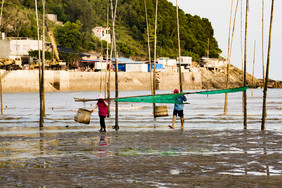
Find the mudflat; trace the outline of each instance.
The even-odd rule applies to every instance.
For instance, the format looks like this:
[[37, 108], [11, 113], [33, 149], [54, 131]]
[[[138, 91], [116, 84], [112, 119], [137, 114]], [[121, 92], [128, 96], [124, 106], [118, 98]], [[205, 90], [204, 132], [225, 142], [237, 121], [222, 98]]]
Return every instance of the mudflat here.
[[0, 136], [1, 147], [0, 180], [1, 187], [132, 187], [282, 187], [282, 148], [282, 132], [246, 130], [189, 130], [145, 131], [135, 132], [121, 131], [108, 130], [107, 134], [96, 131], [51, 133], [42, 131], [38, 136]]

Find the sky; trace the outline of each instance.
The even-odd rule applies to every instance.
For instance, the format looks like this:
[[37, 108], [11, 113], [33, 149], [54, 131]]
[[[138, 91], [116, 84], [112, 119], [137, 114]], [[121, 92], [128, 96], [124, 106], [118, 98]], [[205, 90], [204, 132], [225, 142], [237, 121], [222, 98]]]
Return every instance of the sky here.
[[[219, 48], [223, 51], [222, 54], [227, 57], [228, 45], [229, 26], [231, 3], [232, 0], [178, 0], [179, 7], [186, 13], [206, 18], [212, 23], [215, 37], [219, 44]], [[249, 0], [248, 26], [247, 47], [247, 72], [252, 74], [253, 70], [253, 63], [255, 62], [255, 66], [254, 74], [256, 78], [262, 78], [263, 76], [262, 72], [263, 68], [262, 61], [262, 0]], [[274, 10], [271, 51], [270, 55], [269, 78], [276, 80], [282, 80], [282, 13], [282, 0], [275, 0], [274, 6]], [[241, 21], [241, 2], [239, 2], [234, 38], [231, 57], [231, 64], [241, 69], [242, 67], [240, 27]], [[265, 16], [264, 43], [265, 69], [266, 69], [268, 45], [270, 18], [272, 0], [264, 0], [265, 6]], [[245, 18], [246, 0], [243, 0], [243, 26], [245, 26]], [[233, 23], [235, 9], [237, 0], [233, 0], [233, 16], [232, 21]], [[167, 0], [175, 4], [176, 4], [176, 0]], [[245, 31], [243, 27], [243, 37], [245, 33]], [[243, 43], [244, 45], [244, 38]]]

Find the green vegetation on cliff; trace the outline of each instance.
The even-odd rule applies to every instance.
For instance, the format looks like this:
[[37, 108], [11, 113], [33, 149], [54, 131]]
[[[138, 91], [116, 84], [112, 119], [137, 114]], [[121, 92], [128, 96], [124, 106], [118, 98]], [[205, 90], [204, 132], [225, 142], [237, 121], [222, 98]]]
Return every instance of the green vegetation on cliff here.
[[[92, 29], [96, 26], [101, 26], [106, 27], [107, 23], [107, 8], [110, 4], [110, 1], [104, 0], [46, 0], [46, 9], [47, 13], [57, 14], [59, 21], [63, 21], [64, 26], [53, 26], [54, 31], [58, 45], [73, 49], [77, 51], [91, 51], [89, 50], [101, 51], [101, 45], [105, 47], [106, 43], [101, 44], [100, 40], [92, 35]], [[118, 0], [116, 27], [117, 49], [121, 56], [143, 59], [147, 58], [147, 33], [144, 4], [144, 0]], [[208, 47], [207, 45], [209, 39], [209, 57], [217, 57], [221, 51], [215, 38], [212, 26], [208, 19], [186, 14], [181, 10], [179, 11], [180, 27], [181, 47], [183, 56], [192, 56], [194, 60], [206, 55]], [[28, 37], [36, 39], [36, 25], [34, 0], [11, 0], [6, 2], [5, 1], [1, 30], [9, 36]], [[177, 26], [176, 23], [176, 9], [174, 5], [166, 0], [159, 0], [158, 15], [157, 46], [157, 57], [165, 56], [173, 58], [178, 56]], [[146, 0], [148, 9], [151, 49], [153, 51], [155, 12], [155, 0]], [[42, 2], [38, 1], [39, 12], [42, 12]]]

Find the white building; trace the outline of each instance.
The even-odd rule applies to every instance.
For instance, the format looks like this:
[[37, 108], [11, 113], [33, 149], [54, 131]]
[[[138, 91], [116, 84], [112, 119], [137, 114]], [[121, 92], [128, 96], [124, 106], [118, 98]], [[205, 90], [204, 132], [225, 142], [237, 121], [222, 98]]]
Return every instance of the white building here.
[[168, 67], [176, 67], [176, 59], [171, 59], [167, 57], [161, 57], [159, 58], [158, 59], [158, 63], [163, 65], [163, 67], [164, 69]]
[[111, 36], [109, 32], [110, 28], [96, 27], [92, 29], [92, 31], [94, 35], [95, 36], [99, 38], [100, 40], [104, 40], [108, 42], [109, 43], [111, 43]]
[[133, 63], [127, 63], [126, 66], [126, 72], [148, 72], [148, 64], [144, 64], [143, 62], [137, 62]]
[[[1, 51], [0, 54], [0, 58], [9, 58], [13, 59], [24, 56], [28, 56], [29, 55], [28, 51], [33, 50], [38, 50], [38, 41], [27, 38], [22, 38], [16, 37], [18, 38], [7, 38], [7, 40], [0, 40]], [[39, 47], [42, 51], [42, 41], [39, 41]]]
[[[192, 57], [186, 56], [180, 56], [180, 61], [182, 69], [180, 69], [184, 71], [188, 70], [186, 71], [191, 71], [192, 67]], [[177, 61], [179, 65], [179, 58], [177, 58]]]
[[227, 67], [227, 61], [223, 59], [211, 58], [202, 58], [200, 62], [200, 66], [203, 67], [204, 67], [210, 70], [221, 71], [219, 70]]

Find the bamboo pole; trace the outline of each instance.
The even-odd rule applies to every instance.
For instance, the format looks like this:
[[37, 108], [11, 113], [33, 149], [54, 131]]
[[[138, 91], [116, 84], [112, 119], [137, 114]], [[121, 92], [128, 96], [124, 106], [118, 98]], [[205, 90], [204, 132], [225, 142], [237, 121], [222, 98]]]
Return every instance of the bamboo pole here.
[[146, 21], [147, 31], [147, 35], [148, 51], [149, 66], [150, 78], [150, 83], [151, 91], [153, 94], [153, 87], [152, 78], [151, 63], [151, 54], [150, 43], [150, 39], [149, 24], [147, 10], [146, 0], [144, 0], [145, 11]]
[[[107, 91], [108, 95], [108, 109], [110, 109], [110, 103], [111, 105], [110, 96], [111, 80], [111, 71], [112, 59], [114, 40], [112, 36], [111, 44], [110, 59], [109, 63], [108, 76], [108, 84], [107, 89], [108, 87]], [[110, 0], [111, 12], [112, 23], [113, 21], [114, 23], [115, 17], [114, 19], [113, 5], [112, 0]], [[108, 110], [108, 117], [110, 117], [110, 110]]]
[[[253, 66], [252, 79], [252, 85], [253, 86], [254, 86], [254, 73], [255, 69], [254, 71], [255, 63], [255, 59], [256, 45], [256, 39], [254, 42], [254, 48], [253, 61]], [[254, 87], [252, 87], [252, 94], [251, 94], [253, 97], [253, 88]]]
[[178, 0], [176, 0], [176, 5], [177, 21], [177, 27], [178, 43], [178, 48], [179, 64], [179, 78], [180, 92], [183, 92], [182, 83], [182, 77], [181, 62], [181, 49], [180, 38], [179, 23], [179, 17], [178, 13], [179, 9], [178, 4]]
[[[154, 93], [153, 90], [154, 90], [153, 83], [152, 68], [151, 56], [150, 41], [150, 35], [148, 16], [147, 9], [146, 0], [144, 0], [145, 12], [146, 20], [147, 32], [147, 36], [148, 52], [149, 67], [150, 79], [150, 87], [152, 95]], [[156, 115], [155, 114], [155, 105], [154, 103], [152, 104], [154, 117], [154, 119]]]
[[[208, 59], [209, 57], [209, 44], [210, 42], [208, 37], [207, 48], [207, 54], [206, 55]], [[211, 79], [207, 78], [207, 91], [209, 91], [210, 80]], [[207, 95], [207, 99], [209, 97], [208, 93]]]
[[45, 75], [44, 73], [45, 69], [45, 15], [46, 5], [45, 0], [42, 0], [43, 12], [42, 24], [43, 22], [42, 30], [42, 37], [43, 35], [42, 42], [42, 87], [43, 103], [43, 116], [46, 116], [45, 109], [45, 82], [44, 84], [45, 77], [44, 79]]
[[[109, 63], [108, 59], [109, 55], [109, 50], [108, 52], [109, 45], [107, 40], [106, 53], [106, 62], [105, 77], [105, 99], [107, 96], [107, 85], [108, 87], [107, 82], [107, 68]], [[109, 8], [108, 3], [106, 3], [107, 9], [107, 24], [106, 29], [107, 27], [106, 31], [107, 36], [108, 35], [109, 19]], [[109, 105], [109, 100], [108, 103]]]
[[[229, 70], [229, 56], [230, 46], [231, 30], [232, 18], [233, 4], [233, 0], [231, 0], [230, 16], [229, 23], [229, 27], [228, 42], [228, 52], [227, 57], [228, 55], [227, 59], [228, 57], [227, 68], [227, 77], [226, 86], [227, 84], [226, 88], [228, 86]], [[228, 101], [228, 95], [226, 92], [225, 97], [224, 111], [224, 115], [225, 115], [227, 111]]]
[[262, 72], [263, 76], [263, 83], [265, 83], [265, 60], [263, 59], [265, 59], [264, 55], [265, 57], [264, 52], [264, 0], [262, 0], [262, 67], [263, 71], [262, 69], [263, 74]]
[[264, 92], [263, 99], [263, 104], [262, 119], [261, 130], [265, 130], [265, 125], [266, 109], [266, 103], [267, 93], [267, 89], [269, 73], [270, 60], [271, 44], [272, 40], [271, 42], [272, 29], [273, 21], [274, 3], [274, 0], [272, 0], [271, 13], [270, 23], [269, 34], [269, 36], [268, 50], [267, 59], [266, 72], [264, 88], [263, 94]]
[[[2, 81], [2, 72], [0, 72], [0, 88], [1, 102], [1, 113], [3, 116], [3, 89], [2, 86], [3, 88]], [[2, 0], [1, 10], [0, 19], [0, 33], [1, 31], [2, 17], [4, 4], [4, 0]]]
[[2, 72], [0, 72], [0, 88], [1, 102], [1, 115], [3, 115], [3, 91], [2, 78]]
[[[246, 87], [246, 72], [247, 56], [247, 34], [248, 18], [249, 4], [249, 0], [246, 0], [246, 10], [245, 27], [245, 43], [244, 60], [244, 87]], [[243, 92], [244, 108], [244, 129], [247, 129], [247, 96], [246, 91]]]
[[43, 115], [44, 117], [43, 112], [43, 96], [42, 92], [43, 94], [42, 86], [43, 88], [42, 83], [42, 63], [40, 59], [40, 40], [39, 27], [38, 10], [37, 4], [37, 0], [35, 0], [36, 17], [37, 26], [38, 48], [38, 52], [39, 58], [38, 56], [39, 72], [39, 89], [40, 105], [40, 122], [39, 127], [42, 128], [43, 126], [44, 120]]
[[38, 56], [39, 72], [39, 79], [41, 79], [41, 70], [40, 72], [41, 68], [41, 60], [40, 45], [40, 28], [39, 24], [38, 11], [37, 0], [35, 0], [35, 6], [36, 16], [37, 32], [38, 48]]
[[0, 31], [1, 33], [1, 28], [2, 24], [1, 26], [2, 22], [2, 16], [3, 12], [4, 0], [2, 0], [1, 10], [0, 17]]
[[[227, 90], [229, 87], [229, 78], [230, 64], [232, 52], [232, 49], [234, 37], [236, 22], [237, 13], [239, 2], [239, 0], [237, 0], [237, 2], [235, 12], [232, 30], [232, 36], [233, 37], [229, 36], [228, 46], [229, 44], [228, 49], [228, 54], [227, 71], [226, 88]], [[225, 97], [224, 113], [226, 116], [228, 105], [228, 92], [227, 94], [226, 92]], [[231, 18], [232, 16], [232, 9], [231, 11]], [[232, 4], [233, 4], [233, 0], [232, 0]], [[230, 21], [230, 25], [231, 27], [231, 23]], [[233, 7], [232, 5], [231, 8]], [[230, 34], [231, 36], [231, 33]]]
[[[156, 52], [157, 37], [156, 33], [157, 35], [157, 20], [158, 16], [157, 18], [158, 8], [158, 0], [156, 0], [155, 21], [155, 27], [154, 42], [154, 66], [153, 81], [153, 95], [157, 93], [155, 92], [156, 88], [156, 63], [157, 59], [156, 61], [157, 57]], [[153, 104], [153, 109], [154, 119], [156, 119], [156, 106], [154, 102]]]
[[[243, 84], [244, 80], [243, 82], [244, 78], [244, 56], [243, 41], [243, 0], [241, 0], [241, 22], [240, 27], [241, 33], [240, 31], [241, 35], [240, 33], [241, 37], [240, 36], [241, 40], [241, 55], [242, 71], [242, 82], [241, 86], [243, 86], [244, 82]], [[244, 93], [242, 93], [242, 112], [244, 112]]]
[[[116, 49], [116, 45], [115, 28], [115, 19], [113, 21], [113, 34], [114, 46], [115, 62], [115, 96], [117, 99], [119, 95], [118, 80], [118, 57]], [[118, 120], [118, 102], [114, 103], [116, 104], [115, 115], [115, 129], [117, 130], [119, 129]], [[116, 17], [117, 6], [118, 0], [116, 0], [115, 5], [115, 17]]]

